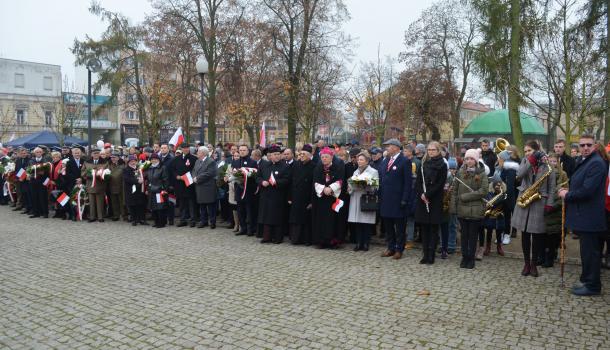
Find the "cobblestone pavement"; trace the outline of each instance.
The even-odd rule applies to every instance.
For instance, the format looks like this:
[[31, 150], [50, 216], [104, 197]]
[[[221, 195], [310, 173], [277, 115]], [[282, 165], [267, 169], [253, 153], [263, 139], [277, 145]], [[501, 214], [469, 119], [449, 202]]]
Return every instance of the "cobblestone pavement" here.
[[[2, 207], [0, 215], [0, 348], [119, 349], [219, 349], [294, 349], [446, 349], [450, 348], [479, 349], [610, 349], [610, 283], [607, 273], [603, 281], [606, 287], [602, 297], [578, 298], [569, 295], [569, 288], [559, 289], [559, 269], [543, 270], [540, 278], [520, 277], [521, 261], [507, 258], [488, 257], [472, 271], [458, 268], [458, 256], [430, 266], [418, 265], [420, 251], [410, 251], [399, 261], [379, 257], [382, 247], [377, 246], [368, 253], [355, 253], [347, 248], [331, 251], [288, 245], [262, 245], [250, 237], [237, 237], [227, 230], [132, 227], [124, 223], [74, 223], [49, 219], [27, 219]], [[568, 265], [567, 286], [577, 280], [578, 266]], [[429, 297], [416, 295], [424, 288], [430, 291]]]

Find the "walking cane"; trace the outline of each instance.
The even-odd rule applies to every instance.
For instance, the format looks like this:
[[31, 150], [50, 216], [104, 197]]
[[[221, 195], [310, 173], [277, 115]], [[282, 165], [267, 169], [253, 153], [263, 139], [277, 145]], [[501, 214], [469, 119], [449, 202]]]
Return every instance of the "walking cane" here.
[[562, 222], [561, 232], [561, 236], [560, 259], [560, 268], [561, 284], [561, 288], [565, 288], [564, 274], [565, 260], [565, 253], [566, 249], [565, 238], [565, 200], [562, 200], [562, 217], [561, 224]]

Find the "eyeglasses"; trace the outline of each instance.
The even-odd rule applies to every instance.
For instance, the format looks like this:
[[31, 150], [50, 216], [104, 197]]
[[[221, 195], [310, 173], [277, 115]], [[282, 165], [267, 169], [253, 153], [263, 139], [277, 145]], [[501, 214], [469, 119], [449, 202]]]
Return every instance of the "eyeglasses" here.
[[589, 148], [593, 146], [593, 144], [591, 143], [582, 143], [578, 145], [582, 148], [589, 147]]
[[427, 149], [427, 151], [438, 151], [438, 149]]

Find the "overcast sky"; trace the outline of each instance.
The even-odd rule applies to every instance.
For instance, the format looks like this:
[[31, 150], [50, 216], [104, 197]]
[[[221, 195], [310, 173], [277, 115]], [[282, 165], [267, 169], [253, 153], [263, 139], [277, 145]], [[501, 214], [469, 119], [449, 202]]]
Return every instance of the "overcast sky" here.
[[[21, 60], [61, 65], [63, 75], [80, 85], [86, 83], [86, 70], [74, 68], [74, 58], [69, 50], [75, 38], [83, 39], [87, 34], [96, 39], [105, 28], [98, 18], [87, 12], [90, 2], [86, 0], [55, 0], [51, 1], [29, 0], [19, 0], [15, 1], [3, 0], [0, 3], [0, 57]], [[431, 4], [433, 0], [344, 0], [351, 15], [351, 20], [345, 24], [345, 31], [356, 39], [357, 47], [354, 51], [353, 64], [376, 59], [378, 44], [383, 55], [397, 56], [403, 48], [403, 34], [409, 24], [417, 18], [422, 10]], [[136, 22], [142, 21], [151, 8], [148, 0], [100, 0], [103, 7], [123, 13]]]

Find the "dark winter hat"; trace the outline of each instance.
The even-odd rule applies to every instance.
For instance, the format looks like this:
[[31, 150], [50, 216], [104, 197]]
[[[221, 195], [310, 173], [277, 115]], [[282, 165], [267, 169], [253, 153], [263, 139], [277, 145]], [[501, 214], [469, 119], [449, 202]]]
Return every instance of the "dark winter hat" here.
[[156, 159], [159, 160], [160, 158], [158, 154], [156, 153], [152, 153], [150, 157], [151, 161], [152, 159]]
[[135, 161], [137, 161], [137, 157], [134, 155], [130, 155], [128, 158], [128, 162]]
[[280, 153], [281, 151], [281, 147], [276, 144], [272, 144], [267, 150], [267, 154], [274, 153]]
[[306, 144], [302, 147], [302, 151], [305, 151], [311, 153], [313, 152], [313, 148], [310, 144]]
[[181, 145], [180, 143], [180, 148], [188, 148], [190, 147], [188, 143], [182, 143]]
[[361, 151], [361, 149], [359, 148], [352, 148], [351, 150], [350, 148], [349, 155], [351, 157], [356, 157]]

